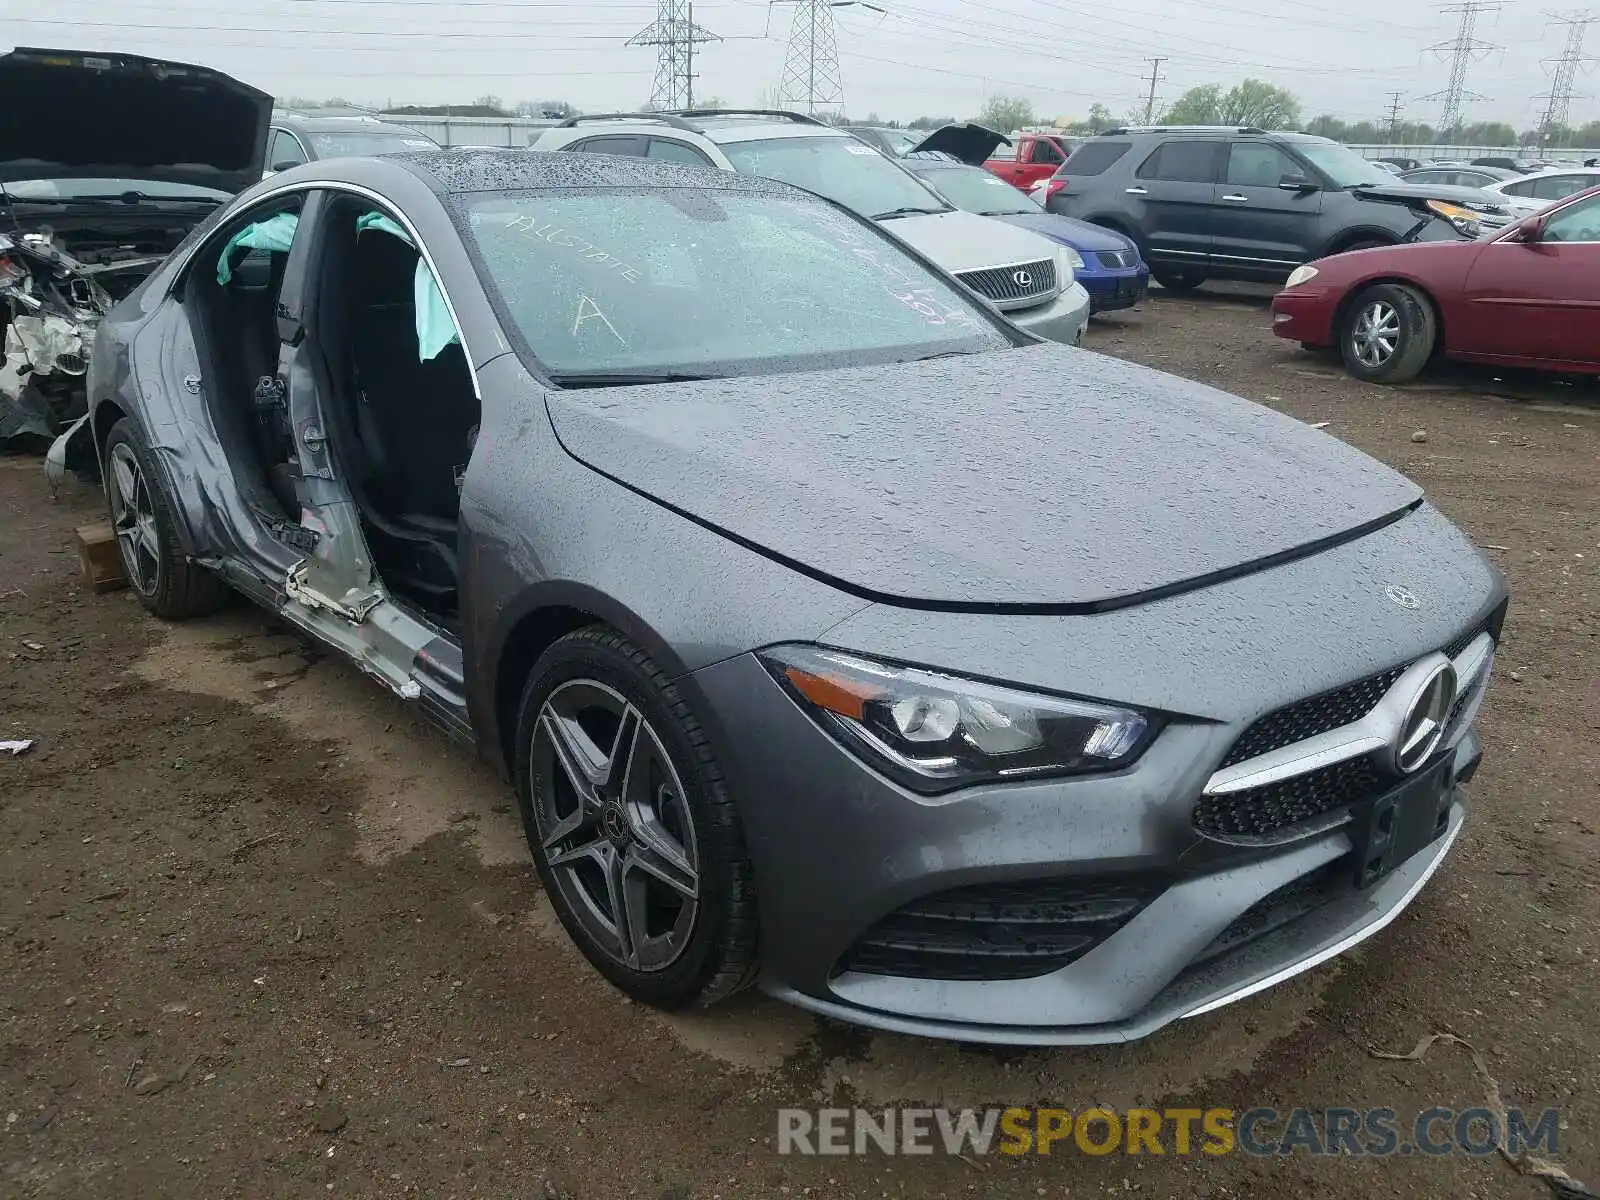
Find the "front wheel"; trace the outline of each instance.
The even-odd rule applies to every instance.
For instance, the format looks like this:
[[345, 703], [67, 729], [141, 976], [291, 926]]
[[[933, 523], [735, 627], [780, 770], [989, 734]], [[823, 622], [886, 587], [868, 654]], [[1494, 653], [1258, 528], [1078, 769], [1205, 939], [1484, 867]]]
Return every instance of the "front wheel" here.
[[1207, 277], [1203, 272], [1186, 269], [1151, 267], [1152, 278], [1165, 290], [1176, 293], [1192, 292], [1202, 286]]
[[1399, 284], [1378, 284], [1360, 293], [1345, 313], [1340, 328], [1340, 351], [1348, 372], [1364, 381], [1387, 384], [1403, 383], [1417, 376], [1433, 353], [1438, 327], [1431, 304], [1415, 289]]
[[758, 960], [755, 889], [738, 814], [707, 739], [682, 694], [642, 649], [614, 630], [593, 625], [563, 637], [539, 658], [525, 687], [518, 722], [517, 788], [524, 828], [540, 879], [562, 925], [591, 963], [615, 985], [645, 1003], [668, 1009], [703, 1008], [753, 981]]
[[151, 457], [136, 423], [125, 417], [113, 426], [107, 438], [103, 476], [107, 503], [125, 577], [142, 604], [155, 615], [172, 620], [209, 614], [223, 607], [230, 595], [226, 583], [213, 572], [186, 559], [178, 540], [176, 518], [154, 472]]

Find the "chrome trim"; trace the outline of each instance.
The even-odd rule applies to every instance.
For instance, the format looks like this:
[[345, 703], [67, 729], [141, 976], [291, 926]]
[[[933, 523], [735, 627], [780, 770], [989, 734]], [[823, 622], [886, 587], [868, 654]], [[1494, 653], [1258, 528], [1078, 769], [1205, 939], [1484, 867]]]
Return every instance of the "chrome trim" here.
[[[1397, 745], [1407, 714], [1423, 687], [1445, 666], [1454, 670], [1458, 695], [1468, 693], [1492, 656], [1494, 639], [1487, 631], [1477, 638], [1453, 660], [1438, 652], [1415, 661], [1368, 713], [1356, 721], [1257, 756], [1213, 773], [1204, 789], [1204, 795], [1226, 795], [1274, 783]], [[1471, 724], [1465, 711], [1458, 727], [1464, 729]], [[1442, 736], [1455, 740], [1457, 731], [1447, 729]], [[1473, 701], [1472, 716], [1482, 701], [1481, 694]]]
[[1251, 984], [1232, 990], [1184, 1014], [1182, 1019], [1200, 1016], [1273, 987], [1340, 955], [1383, 930], [1405, 910], [1437, 871], [1457, 839], [1465, 822], [1459, 818], [1445, 836], [1432, 861], [1396, 903], [1369, 924], [1347, 935], [1332, 945]]
[[[246, 212], [282, 196], [319, 190], [331, 190], [358, 195], [382, 206], [392, 214], [406, 230], [437, 284], [461, 343], [476, 399], [481, 403], [482, 394], [474, 358], [467, 344], [467, 336], [433, 257], [427, 248], [417, 228], [395, 201], [366, 186], [340, 181], [318, 179], [293, 183], [270, 189], [241, 206], [238, 211]], [[167, 292], [168, 297], [173, 295], [196, 257], [207, 247], [215, 244], [214, 233], [197, 243], [174, 267], [173, 281]]]

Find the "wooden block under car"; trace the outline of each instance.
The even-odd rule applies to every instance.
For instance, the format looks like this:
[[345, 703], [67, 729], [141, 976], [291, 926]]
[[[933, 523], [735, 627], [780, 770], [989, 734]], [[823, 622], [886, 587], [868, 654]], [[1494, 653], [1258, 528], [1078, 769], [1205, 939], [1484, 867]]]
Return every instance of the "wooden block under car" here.
[[75, 536], [85, 583], [97, 594], [118, 590], [127, 586], [114, 531], [108, 522], [77, 527]]

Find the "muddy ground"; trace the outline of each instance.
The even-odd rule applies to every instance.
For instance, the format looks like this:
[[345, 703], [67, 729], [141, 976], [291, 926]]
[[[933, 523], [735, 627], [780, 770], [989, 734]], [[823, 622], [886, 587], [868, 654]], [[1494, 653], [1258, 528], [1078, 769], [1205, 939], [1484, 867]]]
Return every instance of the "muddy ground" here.
[[1489, 1090], [1460, 1046], [1437, 1044], [1422, 1063], [1373, 1058], [1446, 1030], [1476, 1045], [1506, 1104], [1562, 1110], [1560, 1157], [1574, 1176], [1600, 1186], [1600, 771], [1600, 589], [1600, 410], [1594, 389], [1457, 372], [1402, 391], [1363, 386], [1270, 336], [1261, 298], [1240, 292], [1151, 300], [1138, 313], [1096, 324], [1089, 345], [1235, 391], [1314, 422], [1415, 477], [1508, 571], [1515, 597], [1483, 729], [1489, 757], [1470, 791], [1476, 811], [1457, 850], [1408, 914], [1355, 954], [1277, 990], [1123, 1049], [997, 1052], [848, 1030], [752, 997], [711, 1015], [670, 1019], [627, 1003], [586, 967], [555, 927], [536, 886], [506, 788], [350, 669], [318, 655], [244, 605], [217, 619], [170, 627], [148, 618], [127, 593], [94, 597], [79, 584], [70, 530], [100, 512], [98, 494], [72, 484], [52, 503], [36, 461], [0, 460], [0, 738], [36, 738], [32, 752], [0, 763], [0, 1197], [96, 1198], [342, 1196], [712, 1200], [720, 1197], [1353, 1196], [1542, 1197], [1548, 1186], [1493, 1157], [1316, 1160], [1227, 1158], [798, 1159], [773, 1152], [777, 1107], [906, 1102], [1228, 1106], [1473, 1107]]

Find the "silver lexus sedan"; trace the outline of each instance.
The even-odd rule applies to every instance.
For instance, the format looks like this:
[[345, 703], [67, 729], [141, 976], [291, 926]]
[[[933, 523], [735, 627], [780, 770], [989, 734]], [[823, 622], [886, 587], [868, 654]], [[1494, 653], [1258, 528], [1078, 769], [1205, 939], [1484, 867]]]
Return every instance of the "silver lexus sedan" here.
[[1507, 602], [1501, 576], [1407, 479], [1320, 431], [1212, 388], [1025, 334], [921, 254], [846, 207], [782, 183], [711, 169], [597, 155], [458, 152], [316, 162], [275, 175], [222, 207], [100, 325], [90, 366], [88, 418], [51, 460], [101, 475], [129, 583], [159, 617], [198, 616], [238, 591], [341, 654], [499, 765], [517, 792], [533, 862], [562, 923], [596, 969], [635, 998], [672, 1009], [710, 1004], [749, 984], [816, 1012], [873, 1027], [989, 1043], [1124, 1041], [1271, 986], [1377, 933], [1417, 895], [1457, 839], [1481, 749], [1475, 728]]

